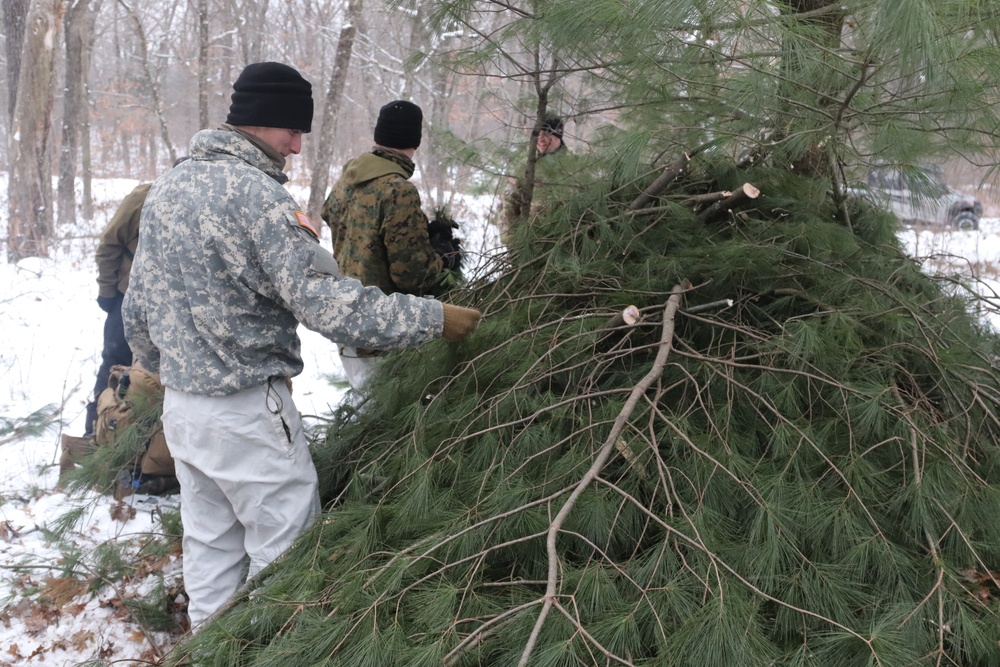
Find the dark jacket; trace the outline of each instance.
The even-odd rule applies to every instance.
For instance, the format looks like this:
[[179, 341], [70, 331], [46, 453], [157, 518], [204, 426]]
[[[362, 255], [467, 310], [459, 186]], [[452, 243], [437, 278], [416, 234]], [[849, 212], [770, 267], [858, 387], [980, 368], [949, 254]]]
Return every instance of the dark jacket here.
[[441, 259], [430, 244], [427, 218], [421, 209], [420, 197], [416, 187], [408, 181], [414, 170], [413, 162], [407, 157], [394, 151], [377, 149], [347, 163], [340, 178], [333, 187], [323, 207], [322, 217], [331, 228], [334, 253], [342, 273], [359, 280], [364, 284], [378, 287], [387, 294], [398, 292], [419, 295], [428, 293], [438, 280], [443, 270]]

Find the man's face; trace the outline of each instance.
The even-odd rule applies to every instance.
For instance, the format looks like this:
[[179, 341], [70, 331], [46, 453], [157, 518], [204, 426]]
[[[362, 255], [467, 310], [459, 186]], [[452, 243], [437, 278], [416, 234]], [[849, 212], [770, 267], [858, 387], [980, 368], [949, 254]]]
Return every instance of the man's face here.
[[292, 154], [299, 154], [301, 150], [302, 130], [280, 128], [260, 127], [254, 134], [282, 155], [283, 157], [287, 157]]
[[558, 149], [561, 145], [561, 139], [550, 133], [543, 131], [538, 134], [536, 146], [538, 154], [550, 153]]

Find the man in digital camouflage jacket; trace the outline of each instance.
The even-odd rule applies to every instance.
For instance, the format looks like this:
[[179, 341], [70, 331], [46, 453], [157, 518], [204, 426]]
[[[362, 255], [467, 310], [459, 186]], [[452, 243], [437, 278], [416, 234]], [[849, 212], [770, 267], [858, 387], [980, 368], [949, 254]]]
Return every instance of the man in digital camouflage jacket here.
[[377, 348], [407, 348], [438, 337], [456, 341], [468, 335], [478, 322], [479, 312], [405, 294], [388, 295], [341, 275], [331, 254], [320, 246], [315, 228], [283, 186], [285, 158], [301, 150], [302, 134], [310, 131], [313, 112], [311, 85], [294, 68], [267, 61], [246, 66], [234, 84], [229, 116], [222, 128], [198, 132], [191, 141], [190, 159], [155, 181], [142, 210], [139, 244], [123, 306], [124, 329], [137, 359], [160, 376], [165, 388], [162, 422], [180, 481], [184, 578], [193, 629], [205, 623], [241, 585], [279, 555], [311, 524], [319, 509], [316, 472], [287, 380], [303, 370], [297, 327], [300, 323], [338, 343]]

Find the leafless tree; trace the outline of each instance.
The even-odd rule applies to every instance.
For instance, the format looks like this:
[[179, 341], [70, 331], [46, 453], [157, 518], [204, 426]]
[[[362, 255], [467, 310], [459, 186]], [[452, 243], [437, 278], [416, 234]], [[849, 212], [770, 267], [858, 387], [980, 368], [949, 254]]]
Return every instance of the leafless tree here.
[[8, 205], [8, 260], [15, 262], [26, 257], [46, 257], [53, 228], [51, 170], [49, 139], [54, 93], [56, 54], [63, 8], [61, 0], [39, 0], [31, 4], [25, 24], [24, 38], [11, 133]]
[[337, 124], [346, 83], [357, 30], [357, 22], [362, 9], [362, 0], [348, 0], [345, 19], [338, 40], [336, 55], [323, 109], [323, 115], [318, 146], [312, 170], [310, 195], [306, 213], [315, 219], [318, 219], [329, 181], [333, 145], [337, 135]]
[[21, 59], [21, 52], [29, 3], [29, 0], [3, 0], [2, 4], [3, 12], [5, 38], [5, 51], [7, 67], [8, 109], [8, 118], [13, 119], [18, 88]]
[[209, 34], [209, 17], [208, 0], [197, 0], [198, 44], [198, 106], [199, 128], [208, 128], [209, 118], [209, 51], [210, 47]]
[[57, 200], [58, 223], [76, 222], [75, 180], [77, 172], [77, 157], [81, 142], [86, 145], [82, 152], [88, 159], [83, 163], [84, 203], [85, 217], [90, 217], [91, 207], [89, 149], [89, 119], [87, 94], [91, 48], [93, 44], [93, 27], [102, 0], [71, 0], [64, 17], [65, 65], [65, 80], [62, 121], [62, 139], [59, 152]]

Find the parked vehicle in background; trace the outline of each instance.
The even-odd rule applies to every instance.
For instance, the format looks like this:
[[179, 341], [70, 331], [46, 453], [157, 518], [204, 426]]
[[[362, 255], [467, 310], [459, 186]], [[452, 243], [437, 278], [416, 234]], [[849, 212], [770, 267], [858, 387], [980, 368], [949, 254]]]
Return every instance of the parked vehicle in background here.
[[982, 203], [974, 196], [962, 193], [947, 184], [942, 170], [936, 166], [924, 166], [904, 169], [897, 166], [875, 166], [867, 176], [868, 196], [878, 203], [885, 205], [904, 225], [940, 225], [949, 226], [962, 230], [977, 230], [983, 211]]

